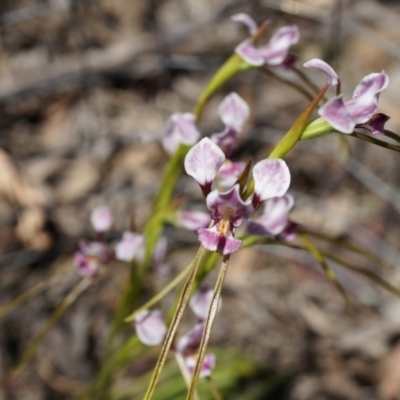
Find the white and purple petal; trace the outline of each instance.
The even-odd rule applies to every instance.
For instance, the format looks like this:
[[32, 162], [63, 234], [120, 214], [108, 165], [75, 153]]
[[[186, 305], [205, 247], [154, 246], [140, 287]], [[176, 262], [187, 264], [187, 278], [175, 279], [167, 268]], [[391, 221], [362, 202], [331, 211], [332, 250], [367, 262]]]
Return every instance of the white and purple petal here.
[[242, 241], [233, 237], [232, 232], [229, 230], [223, 233], [218, 230], [219, 224], [209, 229], [205, 228], [200, 228], [198, 231], [198, 236], [199, 240], [206, 249], [217, 252], [221, 254], [226, 255], [231, 254], [239, 250], [242, 243]]
[[[200, 371], [200, 378], [202, 378], [207, 377], [211, 375], [212, 371], [215, 367], [216, 363], [216, 357], [214, 354], [210, 353], [210, 354], [205, 355]], [[197, 359], [197, 357], [191, 355], [187, 357], [186, 356], [185, 361], [186, 367], [189, 373], [193, 374], [196, 365]]]
[[221, 119], [226, 126], [233, 127], [236, 131], [240, 131], [248, 118], [250, 114], [250, 110], [248, 105], [237, 93], [233, 92], [226, 96], [219, 106], [219, 114]]
[[234, 185], [246, 166], [246, 162], [233, 162], [229, 160], [226, 160], [219, 170], [217, 176], [219, 186], [226, 190]]
[[265, 159], [255, 164], [253, 171], [253, 175], [255, 184], [253, 200], [253, 204], [256, 209], [265, 201], [273, 197], [279, 197], [284, 195], [288, 189], [290, 184], [290, 172], [288, 167], [284, 160], [280, 159]]
[[309, 68], [311, 67], [320, 69], [328, 75], [328, 82], [331, 86], [335, 86], [339, 83], [339, 79], [338, 76], [332, 67], [328, 64], [322, 60], [318, 59], [315, 58], [310, 60], [303, 64], [304, 67]]
[[319, 115], [325, 119], [331, 126], [340, 132], [348, 134], [353, 132], [356, 125], [356, 123], [352, 116], [349, 112], [347, 107], [345, 103], [343, 102], [342, 95], [335, 97], [331, 99], [318, 110]]
[[94, 229], [97, 233], [104, 233], [108, 231], [110, 229], [113, 222], [113, 216], [109, 207], [105, 206], [101, 206], [93, 210], [90, 217], [91, 222]]
[[189, 230], [196, 231], [200, 228], [206, 227], [210, 224], [211, 220], [209, 213], [201, 212], [203, 211], [179, 211], [177, 215], [176, 223], [181, 227]]
[[184, 355], [190, 353], [197, 350], [200, 344], [204, 329], [204, 322], [202, 322], [197, 324], [186, 334], [178, 338], [176, 342], [175, 347], [176, 351]]
[[258, 49], [266, 64], [273, 66], [278, 66], [284, 62], [288, 54], [289, 50], [292, 45], [297, 43], [299, 39], [299, 31], [297, 26], [284, 26], [277, 30], [272, 37], [268, 44], [263, 46]]
[[235, 22], [239, 22], [244, 24], [248, 29], [250, 34], [252, 35], [257, 31], [258, 27], [258, 26], [254, 20], [247, 14], [243, 13], [239, 13], [232, 16], [231, 15], [231, 20]]
[[290, 194], [286, 194], [281, 197], [274, 197], [267, 201], [262, 214], [259, 218], [250, 220], [247, 229], [248, 233], [255, 235], [268, 236], [276, 236], [283, 232], [288, 223], [288, 214], [294, 204], [294, 199]]
[[377, 94], [384, 90], [389, 84], [389, 80], [388, 76], [385, 71], [378, 73], [372, 73], [364, 77], [357, 86], [353, 94], [353, 98], [354, 98], [366, 95], [373, 97]]
[[73, 263], [76, 268], [80, 276], [86, 277], [93, 276], [97, 271], [99, 267], [99, 262], [97, 258], [93, 257], [87, 256], [81, 252], [76, 252], [74, 256]]
[[222, 150], [208, 138], [204, 138], [190, 149], [185, 158], [184, 165], [186, 173], [194, 178], [200, 185], [205, 195], [209, 193], [213, 179], [225, 160], [225, 156]]
[[81, 251], [85, 256], [98, 258], [97, 259], [102, 262], [107, 262], [111, 257], [113, 252], [109, 245], [105, 243], [101, 242], [93, 241], [89, 241], [85, 239], [79, 240], [79, 247]]
[[118, 260], [128, 262], [132, 261], [133, 259], [137, 259], [140, 261], [144, 254], [144, 239], [142, 235], [136, 233], [130, 232], [124, 232], [122, 238], [115, 246], [115, 255]]
[[160, 345], [163, 341], [167, 332], [167, 328], [165, 324], [160, 311], [158, 310], [144, 310], [136, 315], [134, 322], [135, 327], [137, 335], [140, 341], [144, 344], [150, 346]]
[[260, 66], [264, 64], [264, 59], [258, 49], [250, 39], [246, 39], [246, 40], [239, 44], [235, 49], [235, 53], [241, 57], [244, 61], [251, 65], [256, 67]]
[[200, 289], [194, 293], [190, 300], [189, 306], [195, 314], [200, 320], [206, 320], [209, 310], [213, 295], [213, 291], [208, 289]]
[[163, 145], [165, 150], [170, 154], [174, 154], [178, 149], [180, 144], [189, 145], [195, 144], [201, 137], [201, 135], [196, 126], [196, 119], [194, 115], [190, 113], [175, 113], [170, 117], [163, 139]]
[[237, 130], [230, 126], [226, 126], [223, 132], [211, 135], [211, 140], [228, 156], [230, 156], [238, 146], [238, 141]]

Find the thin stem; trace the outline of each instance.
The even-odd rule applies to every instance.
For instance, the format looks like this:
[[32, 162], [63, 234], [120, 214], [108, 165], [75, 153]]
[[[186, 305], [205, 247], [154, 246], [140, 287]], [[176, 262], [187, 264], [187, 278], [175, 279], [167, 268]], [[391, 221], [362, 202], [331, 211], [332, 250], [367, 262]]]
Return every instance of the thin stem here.
[[313, 100], [314, 96], [314, 95], [310, 93], [302, 86], [295, 82], [290, 81], [283, 78], [276, 74], [266, 67], [260, 67], [259, 70], [266, 75], [272, 77], [280, 82], [285, 84], [291, 87], [299, 92], [307, 98], [307, 100]]
[[193, 261], [188, 278], [183, 287], [178, 305], [174, 316], [167, 332], [157, 363], [155, 367], [148, 387], [143, 400], [150, 400], [153, 394], [163, 367], [166, 361], [167, 357], [178, 327], [189, 299], [191, 292], [198, 268], [205, 250], [203, 246], [201, 245]]
[[222, 396], [221, 396], [215, 383], [211, 376], [210, 376], [206, 378], [209, 388], [214, 400], [223, 400]]
[[132, 314], [125, 318], [125, 322], [129, 322], [134, 320], [135, 316], [142, 311], [150, 308], [157, 303], [176, 287], [187, 275], [190, 271], [192, 264], [190, 264], [184, 268], [171, 282], [160, 291], [152, 298], [133, 312]]
[[349, 135], [357, 138], [374, 144], [378, 146], [398, 152], [400, 152], [400, 146], [399, 146], [385, 142], [368, 135], [355, 131], [349, 134]]
[[303, 82], [307, 85], [316, 93], [318, 93], [320, 89], [319, 88], [303, 71], [295, 67], [292, 69]]
[[[179, 352], [175, 352], [175, 358], [177, 362], [178, 366], [186, 384], [187, 388], [189, 388], [190, 382], [190, 374], [186, 366], [185, 361], [183, 355]], [[195, 396], [195, 400], [200, 400], [199, 397], [198, 393], [196, 392]]]
[[400, 135], [397, 134], [389, 130], [386, 130], [385, 128], [384, 132], [385, 136], [386, 136], [400, 143]]
[[85, 290], [90, 286], [92, 282], [92, 278], [83, 278], [79, 283], [64, 299], [52, 314], [38, 333], [31, 342], [26, 350], [23, 354], [16, 366], [12, 369], [12, 374], [15, 375], [19, 374], [31, 358], [40, 344], [47, 334], [53, 327], [64, 313]]
[[193, 373], [187, 397], [187, 400], [194, 400], [194, 398], [200, 374], [211, 333], [212, 329], [218, 310], [220, 299], [221, 292], [223, 287], [229, 261], [229, 255], [225, 255], [223, 259], [220, 270], [214, 289], [213, 296], [211, 302], [202, 337], [197, 357], [196, 365]]

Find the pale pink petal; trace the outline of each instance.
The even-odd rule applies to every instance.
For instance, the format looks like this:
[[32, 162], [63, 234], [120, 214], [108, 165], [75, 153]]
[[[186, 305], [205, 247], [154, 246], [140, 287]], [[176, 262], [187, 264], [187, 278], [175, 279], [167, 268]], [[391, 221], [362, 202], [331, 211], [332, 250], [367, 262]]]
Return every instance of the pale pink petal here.
[[220, 253], [226, 255], [236, 252], [241, 247], [242, 241], [233, 237], [231, 232], [226, 232], [225, 234], [221, 234], [217, 229], [217, 226], [209, 229], [201, 228], [198, 230], [198, 234], [199, 240], [206, 249]]
[[238, 145], [238, 138], [237, 131], [233, 127], [227, 126], [226, 127], [223, 132], [211, 135], [211, 140], [229, 157], [236, 149]]
[[239, 131], [242, 129], [243, 125], [249, 117], [250, 113], [250, 110], [248, 105], [237, 93], [233, 92], [226, 96], [219, 106], [219, 114], [221, 119], [225, 125], [232, 127], [237, 131]]
[[299, 31], [297, 26], [286, 26], [277, 30], [273, 36], [268, 44], [259, 48], [259, 51], [263, 58], [266, 64], [273, 66], [281, 65], [285, 60], [288, 54], [289, 50], [292, 45], [297, 43], [299, 39]]
[[140, 341], [144, 344], [150, 346], [160, 345], [163, 341], [167, 332], [167, 328], [164, 322], [160, 311], [156, 310], [145, 310], [136, 315], [134, 322], [137, 335]]
[[[152, 257], [152, 260], [155, 265], [160, 265], [164, 260], [166, 255], [167, 247], [168, 242], [166, 237], [165, 236], [161, 236], [157, 242], [157, 243], [154, 249]], [[144, 255], [144, 250], [143, 253]]]
[[239, 13], [232, 16], [231, 15], [231, 20], [235, 22], [239, 22], [244, 24], [248, 29], [250, 34], [252, 35], [257, 31], [258, 27], [256, 23], [248, 14], [243, 13]]
[[303, 64], [305, 68], [307, 68], [311, 67], [320, 69], [328, 75], [328, 83], [332, 86], [334, 86], [338, 84], [339, 80], [338, 76], [334, 70], [330, 65], [323, 61], [315, 58]]
[[237, 54], [245, 61], [249, 64], [256, 67], [260, 66], [264, 64], [264, 59], [257, 48], [254, 44], [249, 38], [238, 45], [235, 49], [236, 54]]
[[288, 223], [288, 215], [291, 208], [293, 207], [294, 201], [293, 197], [289, 194], [286, 194], [281, 197], [274, 197], [267, 201], [262, 215], [256, 219], [250, 220], [247, 229], [250, 234], [265, 236], [277, 236], [285, 229]]
[[255, 164], [253, 171], [253, 175], [255, 183], [253, 202], [254, 207], [258, 208], [264, 201], [273, 197], [279, 197], [284, 195], [288, 189], [290, 184], [290, 172], [284, 160], [280, 159], [266, 159]]
[[184, 163], [185, 171], [196, 180], [205, 192], [206, 195], [211, 188], [211, 184], [217, 172], [225, 160], [225, 156], [222, 150], [208, 138], [203, 138], [202, 140], [192, 147], [186, 155]]
[[182, 114], [178, 113], [174, 113], [170, 118], [163, 139], [163, 145], [165, 150], [170, 154], [174, 154], [177, 150], [180, 144], [189, 145], [195, 144], [202, 137], [196, 126], [196, 119], [194, 115], [190, 113], [186, 113]]
[[110, 229], [113, 222], [113, 216], [109, 207], [105, 206], [100, 206], [95, 209], [91, 214], [90, 219], [93, 227], [96, 232], [101, 233], [107, 232]]
[[389, 78], [385, 71], [380, 72], [382, 73], [372, 73], [364, 77], [360, 82], [356, 88], [353, 94], [353, 98], [365, 95], [367, 94], [371, 96], [374, 96], [384, 90], [388, 86], [389, 82]]
[[108, 244], [101, 242], [93, 241], [89, 241], [85, 239], [79, 240], [79, 248], [83, 254], [89, 257], [93, 257], [97, 258], [102, 262], [107, 262], [111, 258], [112, 254], [112, 250]]
[[[201, 367], [200, 374], [200, 378], [202, 378], [207, 377], [211, 375], [212, 371], [215, 367], [216, 363], [216, 357], [215, 355], [210, 353], [210, 354], [205, 355], [202, 366]], [[189, 373], [193, 374], [196, 365], [197, 359], [197, 357], [191, 355], [187, 357], [186, 356], [185, 361], [186, 367]]]
[[325, 119], [331, 126], [340, 132], [350, 134], [348, 133], [352, 133], [355, 127], [356, 123], [350, 114], [345, 104], [342, 99], [342, 96], [337, 96], [331, 99], [318, 110], [319, 115]]
[[128, 232], [124, 232], [122, 238], [115, 246], [115, 255], [118, 260], [122, 261], [129, 262], [136, 258], [140, 260], [143, 256], [144, 252], [144, 240], [142, 235], [136, 233]]
[[206, 227], [210, 224], [211, 220], [209, 213], [205, 213], [201, 211], [180, 211], [177, 215], [176, 223], [180, 226], [188, 230], [197, 231], [199, 228]]
[[209, 310], [213, 295], [213, 290], [200, 289], [194, 293], [190, 300], [189, 306], [192, 310], [200, 320], [206, 320]]
[[219, 180], [219, 186], [225, 189], [231, 188], [234, 185], [246, 166], [246, 162], [231, 162], [230, 160], [226, 160], [219, 170], [217, 176]]
[[204, 329], [204, 322], [202, 322], [197, 324], [186, 334], [178, 338], [175, 345], [175, 348], [179, 353], [184, 354], [190, 353], [197, 350], [200, 344]]

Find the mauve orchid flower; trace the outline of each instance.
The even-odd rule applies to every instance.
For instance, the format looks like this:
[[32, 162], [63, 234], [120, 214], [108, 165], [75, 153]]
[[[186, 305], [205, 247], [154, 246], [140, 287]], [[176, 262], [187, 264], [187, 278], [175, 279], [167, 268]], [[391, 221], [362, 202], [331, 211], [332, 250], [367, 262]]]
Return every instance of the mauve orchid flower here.
[[[277, 66], [284, 65], [287, 59], [289, 50], [290, 47], [299, 41], [299, 32], [297, 26], [284, 26], [277, 30], [271, 38], [268, 44], [257, 48], [251, 39], [247, 39], [241, 43], [236, 47], [235, 52], [245, 61], [249, 64], [257, 67], [266, 64], [270, 66]], [[231, 16], [231, 20], [243, 23], [249, 30], [250, 34], [252, 35], [257, 31], [258, 27], [254, 20], [246, 14], [242, 13]]]
[[[219, 115], [226, 128], [221, 133], [211, 134], [211, 140], [215, 142], [226, 154], [230, 154], [236, 149], [238, 142], [238, 136], [250, 114], [250, 110], [246, 102], [236, 93], [231, 93], [224, 98], [219, 107]], [[196, 120], [194, 115], [189, 113], [183, 114], [176, 113], [171, 116], [165, 133], [163, 139], [163, 145], [166, 151], [170, 154], [174, 154], [181, 144], [189, 146], [193, 145], [200, 140], [201, 135], [196, 126]]]
[[79, 243], [80, 251], [76, 252], [74, 258], [73, 262], [78, 271], [81, 276], [92, 276], [96, 273], [99, 268], [101, 264], [105, 263], [111, 259], [113, 252], [111, 248], [107, 244], [99, 242], [94, 242], [85, 240], [81, 240]]
[[204, 138], [198, 143], [192, 147], [186, 155], [184, 164], [186, 172], [196, 180], [201, 187], [208, 208], [211, 212], [211, 217], [215, 224], [209, 228], [202, 228], [198, 230], [199, 239], [203, 246], [209, 250], [218, 252], [225, 255], [230, 254], [238, 250], [242, 242], [234, 237], [234, 230], [241, 226], [263, 202], [270, 198], [284, 195], [290, 185], [290, 173], [285, 162], [280, 159], [267, 159], [259, 162], [253, 167], [254, 187], [254, 195], [246, 200], [241, 199], [239, 184], [235, 185], [228, 190], [222, 193], [217, 190], [211, 191], [213, 181], [218, 171], [225, 161], [225, 156], [221, 149], [208, 138]]
[[294, 198], [289, 194], [285, 194], [284, 196], [272, 198], [266, 202], [262, 215], [258, 218], [249, 220], [247, 231], [250, 234], [271, 237], [276, 237], [282, 233], [288, 225], [288, 215], [294, 204]]
[[[352, 99], [344, 101], [341, 94], [331, 99], [318, 110], [319, 115], [324, 119], [335, 129], [343, 133], [350, 134], [357, 127], [366, 129], [375, 134], [384, 133], [384, 124], [388, 121], [389, 117], [383, 114], [374, 114], [377, 110], [380, 93], [388, 86], [389, 79], [385, 71], [378, 73], [372, 73], [364, 77], [357, 86], [353, 94]], [[330, 85], [335, 85], [340, 83], [339, 79], [335, 71], [328, 64], [321, 60], [317, 59], [312, 59], [304, 64], [305, 67], [312, 67], [317, 68], [325, 72], [328, 76]]]
[[142, 235], [136, 233], [125, 231], [123, 234], [122, 238], [115, 246], [115, 253], [116, 259], [122, 261], [129, 262], [135, 259], [141, 260], [144, 255], [144, 239]]
[[161, 314], [160, 310], [144, 310], [136, 315], [134, 322], [137, 335], [140, 341], [146, 345], [153, 346], [161, 344], [163, 341], [167, 332], [167, 328]]
[[177, 213], [176, 224], [179, 226], [188, 230], [196, 231], [200, 228], [206, 227], [210, 224], [211, 220], [209, 213], [207, 213], [200, 211], [180, 211]]
[[197, 317], [201, 320], [206, 320], [208, 314], [212, 299], [213, 295], [213, 291], [208, 289], [200, 289], [194, 293], [190, 300], [189, 305], [192, 310]]
[[219, 107], [219, 114], [222, 121], [225, 125], [224, 131], [220, 133], [211, 135], [211, 140], [215, 143], [228, 155], [232, 154], [237, 147], [238, 143], [238, 134], [242, 129], [244, 124], [249, 117], [250, 113], [250, 110], [246, 102], [236, 93], [231, 93], [222, 101]]
[[90, 219], [93, 227], [96, 232], [100, 234], [106, 232], [110, 229], [113, 222], [113, 216], [109, 207], [105, 206], [98, 206], [91, 214]]
[[246, 166], [246, 162], [233, 162], [229, 160], [225, 160], [224, 164], [220, 168], [217, 174], [218, 186], [226, 190], [234, 185]]
[[189, 146], [195, 144], [202, 137], [196, 126], [196, 119], [194, 115], [190, 113], [186, 113], [182, 114], [178, 113], [174, 113], [170, 118], [167, 127], [165, 134], [164, 132], [163, 143], [164, 149], [171, 155], [175, 153], [178, 149], [180, 144], [188, 145]]

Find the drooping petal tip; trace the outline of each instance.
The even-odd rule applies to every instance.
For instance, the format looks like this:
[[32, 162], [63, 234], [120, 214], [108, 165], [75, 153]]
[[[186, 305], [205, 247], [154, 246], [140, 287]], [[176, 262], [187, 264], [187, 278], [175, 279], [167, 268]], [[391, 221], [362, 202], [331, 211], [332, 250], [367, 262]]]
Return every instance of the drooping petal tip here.
[[331, 86], [335, 86], [339, 83], [339, 79], [337, 74], [331, 66], [322, 60], [315, 58], [310, 60], [303, 64], [304, 67], [309, 68], [317, 68], [321, 70], [327, 74], [328, 76], [328, 82]]
[[242, 13], [237, 13], [239, 14], [232, 15], [231, 18], [232, 21], [237, 22], [243, 23], [248, 29], [250, 34], [252, 35], [257, 31], [258, 27], [256, 23], [253, 18], [251, 18], [248, 14]]

